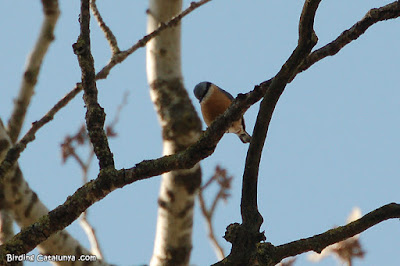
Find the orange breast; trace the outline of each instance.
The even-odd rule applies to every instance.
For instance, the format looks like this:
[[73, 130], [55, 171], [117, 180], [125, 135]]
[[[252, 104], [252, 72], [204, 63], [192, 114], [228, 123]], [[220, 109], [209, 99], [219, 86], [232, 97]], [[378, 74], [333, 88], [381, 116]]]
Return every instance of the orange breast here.
[[219, 115], [220, 115], [224, 113], [226, 109], [230, 106], [231, 102], [231, 100], [222, 92], [218, 89], [214, 87], [210, 87], [209, 95], [203, 99], [203, 100], [201, 104], [201, 108], [204, 120], [208, 127]]

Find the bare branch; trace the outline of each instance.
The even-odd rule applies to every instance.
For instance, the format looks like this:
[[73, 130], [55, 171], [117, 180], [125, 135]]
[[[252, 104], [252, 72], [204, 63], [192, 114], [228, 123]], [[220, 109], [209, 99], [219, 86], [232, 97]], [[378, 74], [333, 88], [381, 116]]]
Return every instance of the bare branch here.
[[257, 118], [251, 143], [248, 150], [243, 178], [242, 195], [241, 210], [243, 225], [257, 234], [262, 223], [263, 219], [258, 211], [257, 202], [257, 193], [258, 173], [260, 160], [272, 114], [279, 99], [289, 79], [296, 70], [298, 66], [310, 52], [315, 45], [317, 41], [313, 28], [314, 19], [320, 0], [307, 0], [304, 5], [299, 24], [299, 39], [297, 47], [278, 73], [273, 79], [266, 94], [260, 105], [260, 109]]
[[66, 95], [47, 112], [39, 121], [35, 121], [30, 129], [19, 142], [15, 144], [12, 148], [9, 149], [5, 158], [0, 165], [0, 180], [4, 178], [4, 176], [9, 169], [15, 164], [19, 157], [22, 151], [26, 148], [27, 144], [34, 140], [36, 132], [44, 125], [53, 119], [55, 114], [66, 105], [80, 92], [81, 88], [78, 84], [75, 88]]
[[359, 219], [346, 225], [335, 228], [309, 238], [302, 239], [278, 246], [274, 252], [278, 262], [284, 258], [297, 255], [309, 251], [314, 251], [319, 253], [328, 246], [346, 239], [361, 233], [362, 232], [383, 221], [394, 218], [400, 218], [400, 204], [390, 203], [371, 212]]
[[82, 0], [81, 3], [80, 26], [81, 31], [78, 40], [73, 46], [74, 52], [77, 56], [82, 73], [82, 87], [84, 91], [83, 99], [87, 108], [86, 117], [86, 124], [90, 140], [93, 146], [93, 149], [99, 161], [100, 170], [107, 167], [114, 167], [114, 160], [108, 144], [108, 140], [104, 130], [105, 112], [98, 102], [98, 91], [96, 86], [95, 77], [94, 61], [91, 53], [90, 42], [90, 23], [89, 0]]
[[[89, 206], [100, 200], [116, 189], [137, 181], [160, 175], [173, 170], [192, 168], [196, 163], [212, 154], [218, 142], [230, 124], [226, 122], [226, 127], [217, 131], [215, 126], [211, 127], [215, 132], [208, 130], [198, 142], [188, 148], [184, 151], [152, 160], [145, 160], [129, 169], [116, 170], [112, 169], [105, 169], [101, 170], [97, 178], [87, 183], [80, 188], [61, 205], [56, 208], [43, 217], [34, 224], [24, 228], [8, 242], [0, 247], [0, 264], [4, 263], [5, 255], [11, 253], [17, 255], [27, 253], [52, 234], [66, 227], [79, 217]], [[3, 161], [2, 166], [6, 165], [8, 161]], [[24, 245], [16, 244], [17, 243], [24, 243]]]
[[35, 45], [28, 59], [18, 97], [15, 101], [13, 112], [8, 123], [8, 135], [10, 136], [12, 144], [16, 142], [19, 136], [25, 117], [32, 96], [34, 92], [34, 90], [43, 60], [43, 59], [46, 54], [51, 43], [54, 39], [54, 31], [60, 12], [58, 6], [58, 1], [42, 0], [43, 10], [45, 16], [41, 28], [41, 30]]
[[80, 221], [79, 221], [81, 226], [85, 232], [88, 237], [91, 248], [92, 253], [97, 256], [98, 259], [103, 259], [103, 255], [97, 238], [96, 235], [95, 229], [93, 228], [87, 219], [87, 212], [83, 212], [81, 216]]
[[[96, 232], [94, 228], [90, 223], [87, 216], [88, 216], [88, 210], [84, 211], [80, 217], [80, 224], [83, 229], [88, 237], [92, 253], [101, 259], [104, 258], [103, 253], [100, 246]], [[89, 168], [94, 156], [94, 152], [92, 148], [86, 162], [81, 167], [83, 173], [82, 176], [82, 181], [84, 185], [88, 182], [88, 172]], [[75, 152], [74, 157], [78, 162], [82, 161], [79, 156], [77, 156]]]
[[27, 144], [35, 139], [35, 135], [38, 130], [44, 125], [53, 119], [55, 114], [80, 92], [81, 88], [77, 85], [73, 90], [66, 95], [48, 111], [45, 116], [42, 117], [39, 121], [35, 121], [32, 125], [31, 129], [26, 133], [22, 139], [9, 150], [4, 161], [0, 165], [0, 179], [4, 178], [4, 175], [11, 167], [16, 161], [19, 157], [21, 152], [26, 148]]
[[345, 46], [359, 37], [366, 32], [368, 28], [378, 22], [396, 18], [400, 16], [400, 1], [396, 1], [389, 4], [379, 8], [375, 8], [368, 11], [362, 19], [355, 24], [350, 28], [339, 35], [335, 40], [319, 49], [311, 53], [304, 61], [299, 68], [298, 72], [291, 78], [291, 82], [297, 74], [307, 69], [315, 63], [324, 58], [328, 56], [332, 56], [336, 54]]
[[165, 23], [160, 24], [158, 28], [153, 31], [145, 36], [141, 39], [129, 49], [116, 54], [111, 58], [110, 62], [97, 73], [96, 79], [106, 79], [111, 69], [116, 65], [124, 61], [127, 57], [138, 49], [145, 46], [150, 40], [157, 36], [163, 31], [168, 28], [176, 26], [182, 19], [184, 17], [189, 14], [197, 8], [212, 0], [202, 0], [197, 2], [192, 2], [189, 7], [173, 18], [169, 21]]
[[[82, 171], [82, 185], [86, 184], [88, 181], [88, 172], [92, 161], [94, 156], [94, 153], [84, 125], [82, 125], [78, 131], [74, 136], [67, 136], [64, 141], [61, 145], [62, 149], [62, 157], [64, 163], [70, 156], [77, 162], [80, 167]], [[94, 229], [89, 222], [87, 218], [87, 209], [80, 217], [80, 224], [83, 229], [88, 237], [91, 248], [92, 253], [98, 257], [96, 258], [102, 259], [103, 257], [101, 249]], [[76, 151], [76, 147], [84, 144], [89, 144], [90, 151], [87, 159], [85, 160], [80, 157]], [[77, 146], [73, 145], [76, 144]]]
[[254, 261], [254, 257], [257, 250], [257, 243], [265, 239], [264, 234], [259, 232], [263, 219], [258, 210], [257, 201], [257, 191], [259, 164], [272, 115], [276, 105], [290, 78], [297, 69], [299, 65], [310, 52], [317, 42], [317, 38], [313, 28], [315, 14], [321, 0], [306, 0], [304, 4], [299, 24], [299, 38], [297, 46], [291, 55], [274, 78], [263, 83], [260, 89], [258, 86], [254, 91], [256, 95], [264, 86], [268, 88], [261, 103], [253, 133], [252, 139], [247, 154], [245, 168], [243, 176], [241, 206], [242, 224], [231, 224], [227, 229], [225, 236], [226, 241], [233, 243], [230, 255], [215, 265], [241, 265], [258, 264], [259, 260]]
[[[212, 220], [217, 204], [221, 199], [225, 200], [229, 196], [228, 191], [230, 189], [232, 177], [228, 177], [225, 169], [222, 169], [218, 166], [217, 166], [214, 174], [199, 191], [198, 199], [199, 197], [200, 208], [204, 218], [205, 218], [208, 230], [208, 236], [213, 246], [218, 259], [222, 259], [225, 257], [223, 248], [221, 246], [218, 242], [215, 236]], [[217, 194], [214, 198], [210, 208], [207, 208], [205, 202], [203, 195], [203, 191], [212, 183], [217, 182], [219, 185], [219, 190]]]
[[[324, 258], [331, 255], [335, 257], [340, 260], [340, 262], [351, 266], [354, 258], [363, 258], [366, 253], [363, 249], [360, 241], [359, 240], [360, 234], [358, 234], [353, 236], [342, 241], [338, 242], [323, 249], [321, 253], [311, 252], [307, 257], [308, 260], [314, 262], [319, 262]], [[348, 224], [362, 217], [360, 208], [354, 207], [352, 211], [348, 218]]]
[[225, 257], [224, 251], [220, 244], [218, 242], [215, 236], [214, 230], [212, 222], [212, 218], [205, 204], [205, 202], [203, 196], [202, 190], [199, 191], [198, 199], [199, 197], [200, 208], [204, 218], [205, 218], [208, 232], [208, 236], [214, 248], [214, 250], [218, 259], [221, 260]]
[[114, 117], [113, 119], [107, 127], [107, 128], [111, 128], [111, 131], [115, 131], [115, 127], [117, 123], [118, 123], [120, 118], [120, 114], [123, 108], [127, 103], [127, 100], [129, 95], [129, 91], [127, 91], [123, 94], [123, 98], [121, 102], [118, 106]]
[[[21, 228], [28, 226], [35, 222], [41, 217], [49, 212], [45, 205], [41, 201], [39, 196], [30, 188], [28, 183], [25, 180], [22, 172], [17, 163], [16, 163], [4, 177], [1, 182], [1, 184], [3, 191], [0, 201], [1, 206], [10, 211], [13, 218]], [[84, 254], [90, 254], [90, 252], [83, 247], [64, 230], [54, 234], [45, 241], [41, 243], [37, 247], [41, 253], [48, 254], [69, 254], [78, 256]], [[0, 118], [0, 158], [3, 158], [9, 147], [12, 145]], [[93, 265], [105, 265], [104, 261], [98, 260]], [[2, 231], [8, 229], [3, 227], [4, 224], [2, 223]], [[7, 222], [12, 226], [11, 220]]]
[[[64, 163], [70, 156], [77, 162], [80, 167], [82, 171], [82, 185], [86, 184], [88, 181], [88, 174], [90, 166], [93, 160], [94, 154], [92, 147], [84, 125], [82, 125], [76, 134], [72, 136], [67, 136], [64, 141], [61, 145], [62, 149], [62, 157]], [[86, 210], [80, 217], [80, 224], [83, 229], [88, 237], [90, 244], [92, 253], [96, 255], [98, 259], [102, 259], [103, 256], [95, 230], [88, 220], [88, 211]], [[128, 93], [125, 94], [121, 103], [117, 108], [117, 110], [113, 120], [107, 127], [107, 137], [112, 137], [116, 136], [114, 128], [118, 121], [121, 111], [123, 107], [127, 102], [126, 98]], [[88, 144], [90, 150], [86, 160], [82, 159], [78, 154], [76, 148]]]
[[112, 53], [113, 56], [118, 53], [120, 52], [120, 50], [118, 46], [116, 38], [109, 27], [106, 25], [98, 9], [96, 4], [96, 0], [90, 0], [90, 5], [92, 12], [98, 23], [100, 28], [103, 32], [110, 46]]

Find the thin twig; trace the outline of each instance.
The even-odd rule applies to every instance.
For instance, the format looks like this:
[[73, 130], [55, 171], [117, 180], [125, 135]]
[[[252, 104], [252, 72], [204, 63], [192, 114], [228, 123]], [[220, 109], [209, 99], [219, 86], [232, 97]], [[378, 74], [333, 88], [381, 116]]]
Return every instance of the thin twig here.
[[54, 40], [54, 31], [60, 12], [58, 6], [58, 1], [46, 0], [42, 0], [44, 16], [44, 18], [38, 38], [33, 49], [28, 58], [21, 85], [18, 97], [15, 101], [15, 103], [13, 111], [7, 126], [9, 135], [12, 143], [16, 142], [19, 136], [26, 114], [28, 107], [30, 103], [42, 64], [44, 58], [52, 41]]
[[198, 197], [199, 197], [200, 208], [204, 218], [205, 218], [207, 226], [208, 232], [208, 236], [214, 248], [214, 250], [218, 259], [221, 260], [225, 257], [225, 254], [223, 249], [216, 239], [212, 222], [212, 218], [210, 213], [207, 210], [203, 196], [202, 190], [200, 190], [199, 193]]
[[121, 102], [118, 106], [114, 117], [112, 121], [111, 121], [107, 127], [112, 129], [113, 131], [116, 125], [119, 121], [120, 117], [120, 114], [122, 110], [127, 103], [127, 100], [129, 95], [129, 91], [127, 91], [123, 94], [123, 98]]
[[91, 225], [87, 219], [87, 211], [86, 211], [82, 213], [82, 214], [79, 221], [81, 226], [85, 232], [88, 237], [90, 244], [91, 248], [91, 252], [99, 259], [103, 259], [103, 255], [97, 238], [95, 230]]
[[[80, 217], [80, 222], [81, 226], [85, 232], [88, 237], [92, 253], [97, 256], [97, 258], [101, 259], [104, 258], [94, 227], [92, 226], [88, 220], [88, 210], [85, 210]], [[93, 159], [94, 155], [93, 149], [91, 149], [87, 161], [82, 166], [81, 164], [82, 174], [82, 181], [85, 185], [88, 181], [88, 173], [91, 163]], [[79, 156], [74, 157], [78, 162], [82, 161]], [[75, 151], [73, 154], [76, 155]]]
[[189, 7], [173, 18], [169, 22], [161, 24], [157, 29], [145, 36], [130, 48], [117, 54], [113, 55], [109, 63], [99, 71], [96, 75], [96, 80], [105, 79], [108, 75], [111, 69], [116, 65], [124, 61], [127, 57], [138, 49], [145, 46], [151, 39], [159, 35], [163, 31], [168, 28], [172, 27], [178, 24], [182, 19], [184, 17], [199, 7], [212, 0], [202, 0], [197, 2], [192, 2]]
[[103, 31], [111, 49], [112, 53], [113, 56], [118, 53], [120, 52], [120, 50], [118, 46], [116, 38], [111, 30], [105, 23], [98, 9], [96, 4], [96, 0], [91, 0], [90, 2], [90, 6], [93, 14], [97, 21], [101, 30]]
[[9, 170], [19, 157], [22, 151], [26, 148], [27, 144], [34, 140], [36, 132], [43, 126], [47, 123], [53, 119], [55, 114], [72, 100], [82, 89], [78, 83], [75, 88], [66, 95], [58, 102], [39, 120], [32, 123], [32, 126], [20, 141], [13, 146], [7, 153], [6, 157], [0, 165], [0, 180], [4, 178], [5, 173]]
[[[217, 203], [222, 199], [227, 200], [225, 199], [229, 196], [228, 191], [230, 189], [232, 177], [228, 177], [225, 169], [222, 169], [218, 166], [217, 166], [214, 174], [199, 191], [198, 197], [199, 197], [200, 208], [204, 218], [205, 218], [208, 230], [208, 236], [213, 246], [218, 259], [222, 259], [225, 257], [224, 250], [218, 242], [215, 236], [212, 220], [214, 215]], [[219, 190], [213, 201], [210, 208], [207, 208], [205, 202], [203, 195], [203, 191], [213, 182], [217, 181], [219, 185]]]

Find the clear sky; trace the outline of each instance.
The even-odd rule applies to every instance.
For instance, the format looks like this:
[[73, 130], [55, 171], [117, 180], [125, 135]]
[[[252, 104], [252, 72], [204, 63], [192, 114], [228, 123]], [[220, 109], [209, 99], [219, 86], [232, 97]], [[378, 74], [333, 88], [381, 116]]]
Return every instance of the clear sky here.
[[[260, 167], [259, 188], [259, 205], [267, 240], [277, 245], [323, 232], [336, 225], [342, 225], [354, 206], [359, 206], [364, 214], [390, 202], [399, 202], [400, 174], [400, 104], [399, 75], [400, 19], [377, 23], [356, 41], [347, 46], [335, 56], [320, 61], [288, 85], [279, 102], [272, 119]], [[182, 65], [185, 85], [198, 112], [199, 105], [192, 92], [193, 86], [202, 81], [211, 81], [234, 95], [251, 90], [255, 85], [274, 76], [297, 44], [298, 21], [303, 2], [295, 0], [279, 1], [230, 1], [214, 0], [185, 18], [182, 27]], [[145, 159], [158, 158], [162, 152], [160, 128], [150, 99], [145, 70], [145, 51], [143, 47], [113, 69], [107, 80], [98, 82], [99, 100], [107, 114], [107, 122], [111, 121], [125, 93], [130, 92], [116, 128], [118, 136], [110, 141], [117, 168], [128, 168]], [[138, 182], [115, 191], [89, 209], [89, 218], [96, 230], [107, 261], [117, 265], [137, 265], [149, 262], [152, 252], [155, 229], [160, 177], [154, 177], [149, 180]], [[75, 133], [84, 121], [84, 104], [80, 93], [70, 104], [57, 114], [54, 120], [38, 132], [36, 141], [31, 143], [21, 156], [20, 164], [25, 177], [44, 203], [51, 209], [59, 205], [81, 185], [81, 171], [72, 159], [62, 166], [60, 145], [66, 135]], [[0, 12], [0, 31], [2, 38], [0, 45], [0, 117], [7, 123], [20, 84], [26, 59], [39, 32], [42, 16], [40, 1], [2, 1]], [[71, 47], [79, 35], [79, 1], [60, 1], [61, 16], [56, 29], [56, 37], [45, 59], [24, 129], [28, 129], [31, 122], [39, 119], [80, 80], [80, 68]], [[220, 205], [214, 221], [216, 234], [227, 253], [231, 246], [221, 238], [228, 224], [241, 221], [239, 207], [242, 175], [247, 148], [234, 134], [224, 136], [213, 155], [201, 162], [205, 181], [212, 175], [216, 165], [223, 166], [234, 179], [230, 199], [226, 205]], [[364, 0], [323, 0], [317, 13], [315, 27], [319, 40], [317, 48], [325, 45], [364, 16], [369, 9], [385, 5], [392, 1]], [[117, 38], [121, 49], [127, 49], [145, 34], [147, 1], [98, 1], [99, 10]], [[396, 219], [381, 223], [361, 235], [361, 242], [367, 254], [363, 260], [355, 260], [353, 265], [398, 265], [398, 255], [400, 251], [400, 222]], [[217, 261], [206, 235], [205, 223], [197, 208], [195, 216], [193, 249], [191, 263], [197, 265], [206, 265]], [[101, 31], [93, 21], [92, 26], [92, 48], [97, 72], [108, 62], [110, 51]], [[252, 133], [258, 107], [256, 103], [245, 115], [248, 131]], [[76, 221], [67, 230], [88, 247], [88, 241]], [[303, 254], [294, 265], [311, 265]], [[96, 162], [89, 173], [92, 179], [98, 174]], [[336, 265], [336, 261], [330, 258], [323, 261], [320, 265]], [[191, 1], [184, 1], [185, 8]]]

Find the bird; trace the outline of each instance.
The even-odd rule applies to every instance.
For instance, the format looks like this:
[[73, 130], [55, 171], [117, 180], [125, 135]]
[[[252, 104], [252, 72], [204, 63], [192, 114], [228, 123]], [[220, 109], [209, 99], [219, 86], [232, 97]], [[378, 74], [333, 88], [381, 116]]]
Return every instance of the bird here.
[[[204, 81], [196, 85], [194, 89], [194, 93], [195, 97], [199, 100], [204, 121], [209, 126], [216, 118], [224, 113], [231, 104], [234, 98], [230, 93], [222, 89], [216, 85], [208, 81]], [[233, 122], [227, 133], [235, 133], [240, 139], [244, 143], [249, 143], [251, 140], [251, 136], [246, 132], [245, 127], [245, 123], [243, 117], [237, 121]]]

